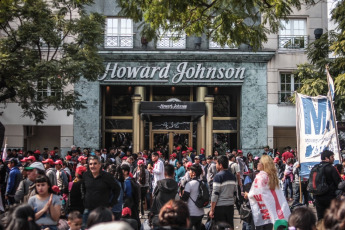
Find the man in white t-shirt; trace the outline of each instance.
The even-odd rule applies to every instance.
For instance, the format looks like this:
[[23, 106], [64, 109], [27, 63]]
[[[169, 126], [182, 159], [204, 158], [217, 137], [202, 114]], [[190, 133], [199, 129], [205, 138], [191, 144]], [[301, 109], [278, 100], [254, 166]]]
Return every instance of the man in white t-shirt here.
[[155, 153], [152, 153], [152, 160], [154, 164], [153, 167], [148, 168], [151, 173], [153, 174], [152, 190], [154, 191], [154, 190], [156, 186], [158, 181], [163, 179], [165, 178], [164, 173], [164, 163], [160, 160], [159, 159], [159, 155], [157, 152], [153, 152]]

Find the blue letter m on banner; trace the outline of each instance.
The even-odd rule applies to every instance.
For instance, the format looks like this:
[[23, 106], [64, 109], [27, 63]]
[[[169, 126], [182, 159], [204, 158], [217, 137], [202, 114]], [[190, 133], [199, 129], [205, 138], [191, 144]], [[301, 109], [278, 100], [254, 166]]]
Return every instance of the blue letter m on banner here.
[[312, 134], [312, 123], [313, 125], [315, 134], [314, 132], [313, 135], [317, 135], [322, 134], [325, 128], [326, 116], [326, 111], [327, 99], [318, 99], [317, 102], [317, 106], [318, 106], [317, 110], [317, 114], [316, 115], [316, 110], [314, 106], [313, 101], [311, 98], [303, 98], [302, 96], [301, 100], [302, 99], [304, 114], [305, 130], [305, 134]]

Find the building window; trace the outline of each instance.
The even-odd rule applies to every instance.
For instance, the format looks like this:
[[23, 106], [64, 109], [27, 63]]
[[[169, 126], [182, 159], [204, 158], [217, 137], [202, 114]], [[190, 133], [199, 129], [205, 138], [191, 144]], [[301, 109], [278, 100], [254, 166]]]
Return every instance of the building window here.
[[38, 81], [37, 84], [37, 99], [38, 101], [42, 101], [48, 97], [56, 97], [61, 100], [62, 92], [61, 88], [54, 87], [46, 83], [48, 82], [44, 81]]
[[161, 35], [157, 42], [157, 48], [162, 49], [185, 49], [186, 47], [186, 35], [184, 34], [178, 36], [178, 34], [170, 31], [166, 31], [166, 32], [161, 31]]
[[133, 23], [131, 19], [121, 18], [107, 18], [106, 23], [105, 44], [105, 48], [133, 48]]
[[308, 43], [308, 36], [306, 30], [306, 19], [290, 19], [287, 21], [283, 21], [281, 22], [283, 27], [279, 32], [279, 36], [278, 43], [280, 49], [303, 49], [307, 47]]
[[292, 73], [281, 73], [280, 76], [280, 84], [279, 99], [279, 103], [284, 103], [288, 104], [292, 102], [290, 100], [293, 95], [294, 92], [300, 88], [302, 84], [301, 84], [300, 80], [296, 79]]

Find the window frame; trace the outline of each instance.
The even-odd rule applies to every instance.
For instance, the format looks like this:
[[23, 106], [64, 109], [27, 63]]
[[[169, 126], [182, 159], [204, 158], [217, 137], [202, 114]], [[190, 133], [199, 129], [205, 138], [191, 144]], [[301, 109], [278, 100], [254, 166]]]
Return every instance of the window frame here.
[[[119, 17], [108, 17], [107, 16], [105, 25], [104, 42], [104, 48], [119, 48], [123, 49], [134, 48], [134, 27], [133, 20], [129, 18]], [[121, 37], [125, 38], [129, 38], [128, 39], [130, 45], [121, 45]], [[117, 20], [117, 27], [111, 26], [113, 27], [110, 28], [108, 27], [110, 23], [108, 22], [111, 20]], [[112, 45], [110, 41], [108, 44], [108, 38], [110, 37], [115, 37], [113, 38], [117, 40], [117, 45]], [[124, 27], [123, 28], [123, 24], [122, 20], [125, 20], [130, 22], [131, 23], [130, 28]], [[131, 33], [122, 33], [122, 30], [126, 30], [129, 29]], [[108, 30], [112, 30], [112, 33], [108, 33]], [[117, 30], [114, 34], [113, 30]], [[115, 23], [113, 22], [112, 26], [113, 25]], [[124, 24], [127, 25], [127, 22]]]
[[[304, 50], [307, 46], [309, 42], [309, 38], [307, 28], [307, 18], [289, 18], [286, 20], [282, 20], [281, 23], [285, 27], [281, 29], [279, 29], [278, 36], [278, 49], [297, 50], [303, 49]], [[299, 28], [295, 28], [295, 22], [303, 22], [304, 29]], [[286, 29], [287, 25], [289, 25], [290, 29]], [[299, 34], [301, 33], [298, 31], [303, 31], [303, 34]]]
[[[300, 82], [295, 82], [296, 78], [295, 79], [295, 74], [292, 73], [294, 72], [281, 71], [283, 72], [279, 72], [279, 90], [278, 97], [279, 95], [278, 102], [280, 104], [291, 104], [287, 97], [284, 102], [282, 99], [282, 94], [290, 94], [290, 98], [292, 96], [295, 91], [299, 89], [302, 85], [303, 84], [299, 81]], [[290, 75], [290, 81], [288, 84], [286, 81], [286, 76], [289, 75]], [[282, 75], [286, 75], [285, 78], [285, 82], [283, 83], [282, 80]], [[290, 91], [286, 90], [287, 86], [286, 88], [286, 85], [290, 85]], [[284, 83], [284, 85], [285, 90], [281, 89]], [[294, 87], [297, 85], [298, 85], [298, 87]]]

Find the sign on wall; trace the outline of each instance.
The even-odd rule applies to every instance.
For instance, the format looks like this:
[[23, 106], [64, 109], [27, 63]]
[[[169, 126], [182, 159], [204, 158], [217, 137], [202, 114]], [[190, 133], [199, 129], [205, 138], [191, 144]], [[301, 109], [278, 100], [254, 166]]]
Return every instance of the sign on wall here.
[[207, 63], [185, 62], [173, 62], [151, 63], [139, 63], [109, 62], [104, 64], [106, 69], [104, 74], [99, 76], [98, 80], [103, 83], [143, 84], [141, 85], [159, 83], [176, 85], [181, 84], [194, 84], [203, 85], [225, 83], [241, 83], [244, 81], [246, 68], [237, 65], [235, 66], [227, 65], [227, 63]]
[[296, 119], [297, 139], [299, 155], [299, 162], [301, 162], [301, 176], [308, 176], [311, 168], [317, 163], [321, 162], [321, 158], [320, 153], [324, 150], [329, 150], [334, 152], [335, 162], [339, 161], [339, 152], [336, 132], [335, 119], [332, 112], [331, 97], [322, 96], [312, 97], [296, 93]]

